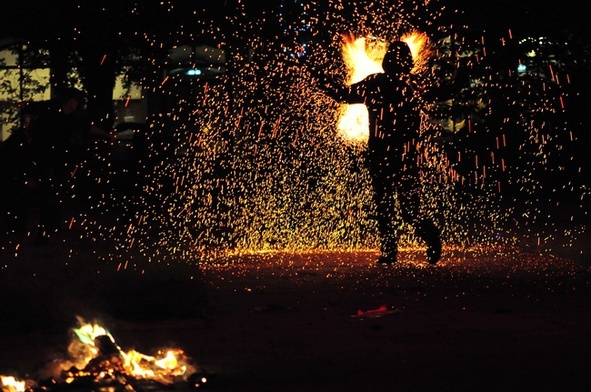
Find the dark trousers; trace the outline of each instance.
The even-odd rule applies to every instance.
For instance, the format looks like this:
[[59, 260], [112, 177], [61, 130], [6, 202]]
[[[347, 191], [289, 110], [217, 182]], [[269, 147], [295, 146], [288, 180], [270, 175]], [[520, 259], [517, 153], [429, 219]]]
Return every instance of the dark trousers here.
[[39, 213], [39, 230], [38, 235], [49, 235], [54, 233], [60, 228], [61, 212], [61, 207], [59, 198], [58, 198], [56, 186], [52, 181], [46, 181], [45, 183], [41, 184], [37, 190]]
[[418, 236], [430, 246], [439, 243], [439, 231], [431, 219], [424, 215], [421, 211], [421, 200], [419, 178], [419, 170], [415, 167], [402, 164], [394, 166], [389, 162], [370, 162], [369, 168], [372, 182], [374, 200], [377, 210], [377, 221], [379, 233], [381, 237], [381, 251], [383, 256], [395, 258], [398, 250], [399, 228], [402, 221], [412, 226]]
[[38, 165], [37, 170], [34, 171], [35, 177], [34, 183], [30, 189], [32, 202], [30, 213], [38, 212], [37, 231], [37, 236], [41, 237], [52, 234], [59, 230], [61, 223], [61, 204], [59, 195], [62, 173], [56, 170], [54, 166], [47, 164], [45, 165]]

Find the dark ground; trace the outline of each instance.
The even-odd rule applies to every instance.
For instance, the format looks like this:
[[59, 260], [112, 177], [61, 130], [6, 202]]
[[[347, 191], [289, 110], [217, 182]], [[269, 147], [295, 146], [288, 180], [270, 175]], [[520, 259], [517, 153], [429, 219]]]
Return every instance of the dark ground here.
[[[446, 249], [440, 265], [433, 267], [425, 264], [422, 252], [404, 251], [401, 264], [390, 267], [374, 267], [372, 253], [275, 254], [238, 256], [205, 265], [167, 264], [126, 265], [99, 260], [100, 248], [86, 240], [77, 240], [67, 233], [48, 244], [35, 246], [29, 238], [4, 237], [0, 254], [0, 292], [2, 296], [2, 314], [0, 324], [0, 374], [10, 373], [33, 378], [46, 361], [62, 356], [69, 340], [69, 329], [76, 326], [74, 315], [96, 318], [109, 329], [121, 347], [149, 353], [151, 349], [172, 345], [183, 348], [196, 364], [212, 374], [210, 389], [224, 391], [481, 391], [513, 390], [528, 391], [590, 391], [589, 355], [591, 351], [591, 276], [588, 261], [578, 257], [562, 258], [533, 251], [513, 250], [462, 251]], [[379, 318], [352, 318], [360, 310], [375, 309], [383, 305], [399, 311]]]

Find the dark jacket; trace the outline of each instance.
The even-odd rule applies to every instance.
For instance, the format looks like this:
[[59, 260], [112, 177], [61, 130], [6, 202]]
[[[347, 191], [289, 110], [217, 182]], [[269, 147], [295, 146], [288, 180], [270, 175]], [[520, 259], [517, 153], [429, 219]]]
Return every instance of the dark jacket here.
[[339, 102], [352, 104], [361, 103], [367, 107], [369, 118], [369, 139], [368, 144], [370, 161], [388, 161], [395, 166], [415, 159], [416, 151], [415, 145], [419, 135], [420, 123], [420, 116], [419, 107], [411, 86], [404, 78], [397, 74], [376, 73], [368, 76], [364, 80], [346, 87], [333, 86], [325, 89], [328, 95]]

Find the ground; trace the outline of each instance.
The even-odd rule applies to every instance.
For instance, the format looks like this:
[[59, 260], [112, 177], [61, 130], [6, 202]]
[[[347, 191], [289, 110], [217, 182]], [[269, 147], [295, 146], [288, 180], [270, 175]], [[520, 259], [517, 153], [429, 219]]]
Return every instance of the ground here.
[[[34, 378], [49, 360], [63, 357], [77, 315], [99, 319], [123, 349], [135, 348], [143, 352], [164, 346], [182, 347], [193, 362], [211, 375], [210, 390], [231, 391], [406, 391], [590, 390], [591, 384], [587, 366], [591, 348], [591, 276], [588, 262], [574, 257], [558, 257], [532, 250], [514, 249], [445, 249], [439, 266], [427, 265], [421, 249], [404, 249], [398, 266], [381, 267], [374, 265], [375, 252], [322, 252], [302, 254], [282, 253], [232, 256], [206, 263], [122, 264], [100, 260], [100, 249], [90, 242], [66, 236], [39, 245], [26, 238], [3, 238], [0, 275], [3, 315], [0, 322], [0, 373]], [[380, 317], [357, 317], [359, 311], [375, 310], [385, 305], [388, 312]]]

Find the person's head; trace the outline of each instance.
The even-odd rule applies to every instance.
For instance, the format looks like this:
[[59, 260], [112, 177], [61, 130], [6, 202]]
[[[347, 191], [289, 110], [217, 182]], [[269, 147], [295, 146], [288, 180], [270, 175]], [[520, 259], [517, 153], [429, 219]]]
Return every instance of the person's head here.
[[382, 62], [382, 68], [386, 74], [409, 74], [413, 67], [413, 60], [411, 51], [408, 45], [402, 41], [395, 41], [390, 44]]
[[75, 112], [81, 108], [85, 105], [85, 98], [84, 93], [80, 90], [73, 87], [68, 87], [70, 88], [66, 88], [60, 96], [60, 100], [62, 107], [62, 109], [65, 114], [69, 114]]

